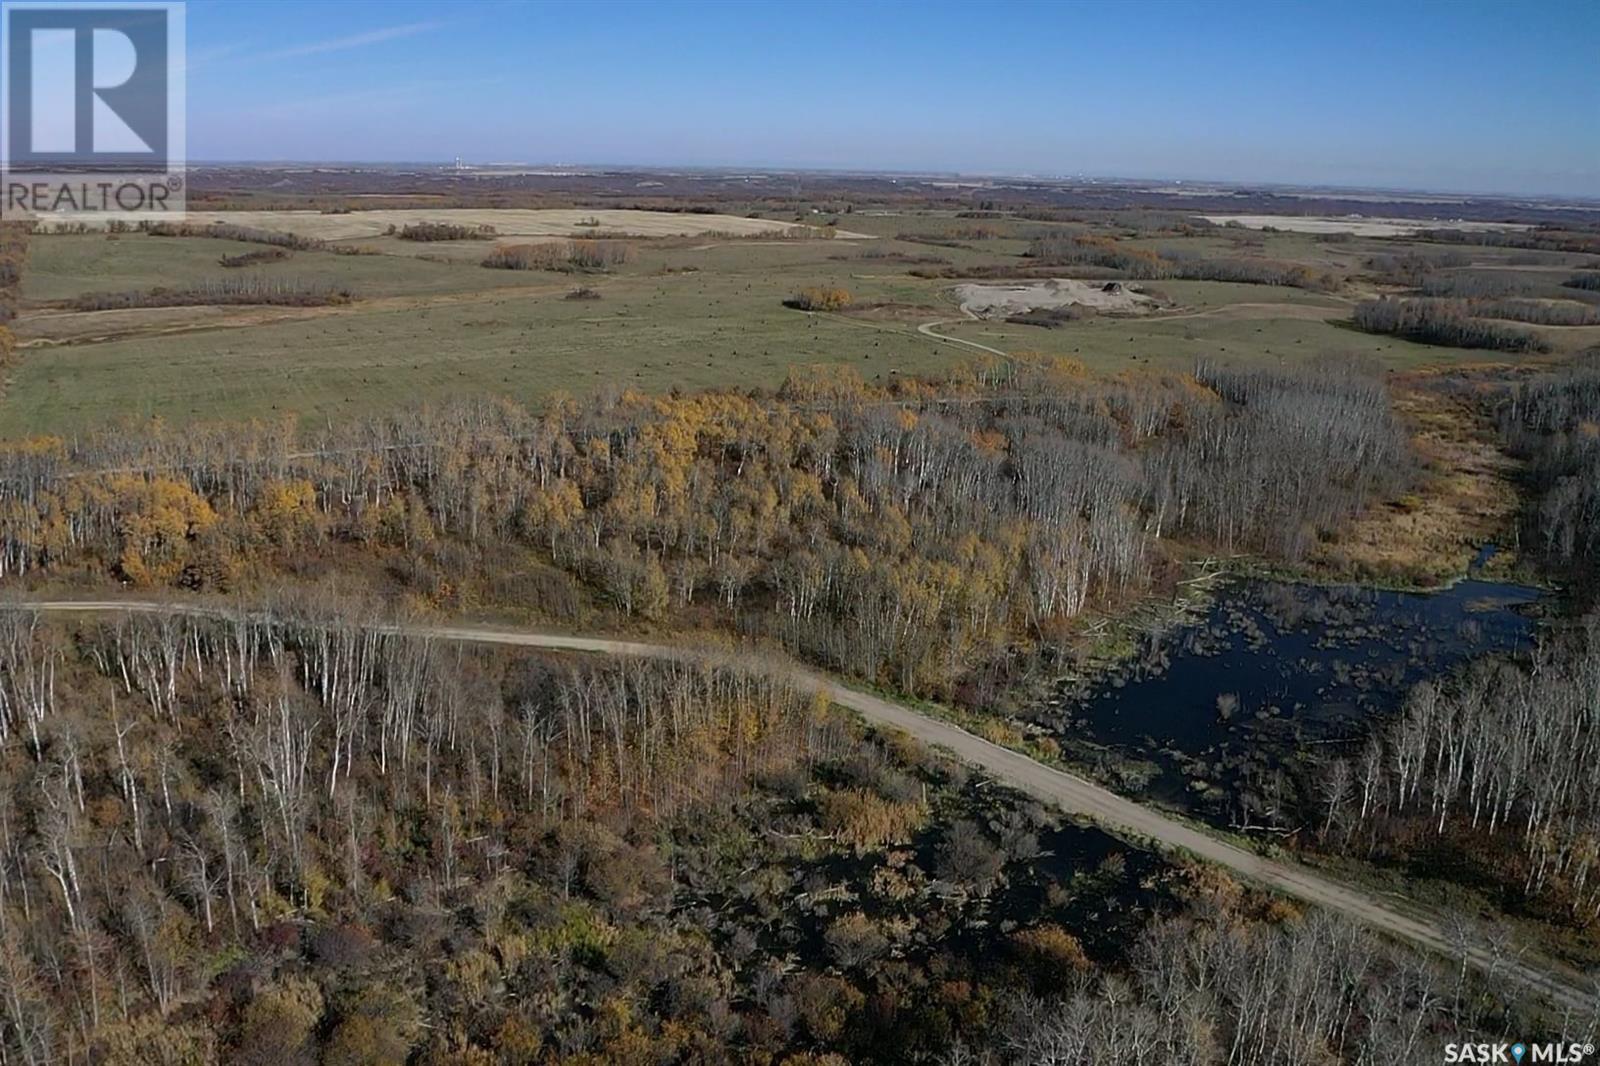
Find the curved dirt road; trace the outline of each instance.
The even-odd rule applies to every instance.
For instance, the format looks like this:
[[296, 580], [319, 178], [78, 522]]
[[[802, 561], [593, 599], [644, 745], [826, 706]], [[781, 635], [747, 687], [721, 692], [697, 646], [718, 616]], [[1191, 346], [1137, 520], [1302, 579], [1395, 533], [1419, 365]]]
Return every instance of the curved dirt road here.
[[1010, 358], [1009, 354], [1001, 350], [976, 342], [935, 332], [935, 327], [951, 322], [960, 322], [964, 319], [949, 318], [936, 320], [915, 327], [918, 333], [936, 340], [963, 346], [986, 352], [1006, 359]]
[[[1436, 921], [1396, 909], [1365, 890], [1337, 882], [1298, 864], [1266, 858], [1214, 837], [1073, 774], [1049, 766], [895, 702], [851, 688], [823, 674], [782, 660], [777, 668], [800, 684], [861, 715], [867, 722], [904, 731], [924, 743], [944, 748], [999, 780], [1067, 812], [1086, 816], [1108, 829], [1229, 868], [1247, 880], [1347, 916], [1375, 930], [1469, 964], [1489, 975], [1512, 979], [1563, 1007], [1587, 1011], [1595, 1006], [1598, 994], [1584, 989], [1576, 975], [1558, 974], [1482, 944], [1464, 943]], [[449, 642], [508, 645], [651, 658], [695, 658], [705, 653], [671, 645], [481, 626], [399, 623], [382, 628], [391, 632]], [[109, 600], [13, 602], [4, 606], [50, 613], [111, 613], [180, 614], [227, 617], [229, 609], [177, 603]]]

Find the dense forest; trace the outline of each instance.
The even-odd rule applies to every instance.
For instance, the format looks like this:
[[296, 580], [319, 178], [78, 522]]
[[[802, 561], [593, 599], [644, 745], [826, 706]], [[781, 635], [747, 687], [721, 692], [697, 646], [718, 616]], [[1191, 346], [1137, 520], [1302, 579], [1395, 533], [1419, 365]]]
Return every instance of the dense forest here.
[[702, 617], [774, 639], [813, 661], [910, 692], [946, 695], [1017, 640], [1150, 589], [1161, 578], [1175, 541], [1204, 551], [1251, 552], [1291, 562], [1374, 501], [1402, 491], [1410, 481], [1410, 449], [1378, 377], [1341, 365], [1292, 370], [1201, 365], [1193, 376], [1093, 380], [1066, 363], [976, 366], [948, 380], [872, 389], [836, 370], [796, 373], [776, 395], [726, 393], [553, 402], [538, 414], [506, 403], [422, 410], [297, 440], [283, 427], [252, 425], [28, 440], [0, 452], [0, 577], [92, 573], [137, 585], [232, 591], [274, 571], [316, 576], [316, 559], [379, 558], [421, 601], [465, 607], [473, 574], [492, 573], [469, 594], [482, 604], [521, 604], [563, 621], [592, 599], [630, 620]]
[[[1504, 1018], [1519, 993], [1505, 981], [1480, 982], [1380, 944], [1359, 930], [1254, 896], [1208, 869], [1179, 867], [1071, 825], [899, 736], [872, 735], [748, 664], [587, 660], [470, 650], [384, 633], [344, 602], [297, 600], [214, 619], [123, 618], [66, 627], [14, 608], [0, 614], [0, 1056], [7, 1062], [138, 1064], [659, 1063], [1034, 1062], [1363, 1063]], [[1594, 1020], [1576, 1016], [1563, 1031], [1580, 1035]]]

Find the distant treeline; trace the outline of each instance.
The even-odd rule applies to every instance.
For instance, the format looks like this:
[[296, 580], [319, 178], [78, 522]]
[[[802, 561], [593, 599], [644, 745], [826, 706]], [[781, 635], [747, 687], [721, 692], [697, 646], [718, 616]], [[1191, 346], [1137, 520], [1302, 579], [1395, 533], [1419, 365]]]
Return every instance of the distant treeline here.
[[1362, 302], [1356, 308], [1352, 319], [1356, 327], [1366, 332], [1391, 335], [1421, 343], [1456, 347], [1518, 352], [1544, 352], [1550, 347], [1538, 334], [1474, 317], [1471, 306], [1461, 301], [1384, 298]]
[[1535, 274], [1464, 269], [1471, 261], [1458, 252], [1371, 256], [1364, 264], [1378, 283], [1409, 287], [1435, 309], [1472, 317], [1504, 319], [1547, 326], [1578, 326], [1600, 324], [1600, 274], [1593, 290], [1581, 282], [1588, 276], [1579, 274], [1558, 285]]
[[1419, 286], [1436, 271], [1469, 266], [1472, 259], [1464, 253], [1455, 251], [1408, 251], [1400, 254], [1382, 254], [1370, 256], [1364, 261], [1364, 267], [1374, 275], [1376, 280], [1389, 284], [1412, 286]]
[[1590, 254], [1600, 254], [1600, 232], [1542, 228], [1526, 231], [1485, 231], [1477, 232], [1454, 229], [1426, 229], [1420, 230], [1404, 239], [1443, 243], [1503, 247]]
[[1013, 217], [1021, 220], [1051, 223], [1070, 223], [1111, 225], [1129, 236], [1187, 236], [1216, 231], [1217, 227], [1205, 219], [1191, 215], [1167, 211], [1134, 209], [1113, 211], [1078, 210], [1041, 208], [1024, 208], [1014, 212]]
[[85, 293], [67, 302], [68, 308], [78, 311], [96, 311], [143, 308], [248, 304], [252, 305], [317, 306], [348, 303], [353, 297], [349, 288], [328, 283], [252, 276], [248, 277], [215, 279], [180, 287], [158, 287], [146, 290]]
[[1089, 265], [1105, 268], [1139, 279], [1177, 279], [1234, 282], [1324, 290], [1336, 287], [1340, 280], [1335, 274], [1320, 273], [1300, 264], [1260, 258], [1214, 258], [1172, 255], [1165, 256], [1153, 251], [1127, 246], [1110, 237], [1069, 235], [1058, 237], [1040, 237], [1031, 242], [1027, 256], [1043, 265]]
[[325, 247], [324, 241], [297, 234], [225, 223], [198, 224], [184, 223], [159, 222], [139, 225], [140, 230], [154, 236], [183, 237], [203, 237], [273, 245], [295, 250], [307, 250]]

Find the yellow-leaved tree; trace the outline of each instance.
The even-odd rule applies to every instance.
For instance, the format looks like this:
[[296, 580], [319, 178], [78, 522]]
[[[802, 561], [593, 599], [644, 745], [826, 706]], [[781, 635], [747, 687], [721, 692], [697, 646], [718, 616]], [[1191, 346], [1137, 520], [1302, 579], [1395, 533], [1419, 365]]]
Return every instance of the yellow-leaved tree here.
[[218, 518], [210, 504], [186, 485], [166, 478], [147, 479], [132, 475], [122, 475], [113, 479], [110, 486], [115, 500], [120, 547], [118, 568], [125, 579], [139, 586], [170, 582], [179, 575], [190, 561], [195, 539], [216, 525]]

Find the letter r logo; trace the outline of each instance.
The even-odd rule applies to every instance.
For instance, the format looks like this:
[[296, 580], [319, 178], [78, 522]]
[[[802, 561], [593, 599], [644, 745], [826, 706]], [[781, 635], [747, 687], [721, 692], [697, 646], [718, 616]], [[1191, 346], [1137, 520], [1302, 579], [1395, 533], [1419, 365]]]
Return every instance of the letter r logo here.
[[170, 5], [117, 6], [68, 6], [7, 4], [3, 13], [6, 43], [4, 50], [7, 136], [5, 162], [12, 168], [71, 165], [132, 166], [164, 170], [170, 161], [169, 100], [170, 23], [174, 14]]

